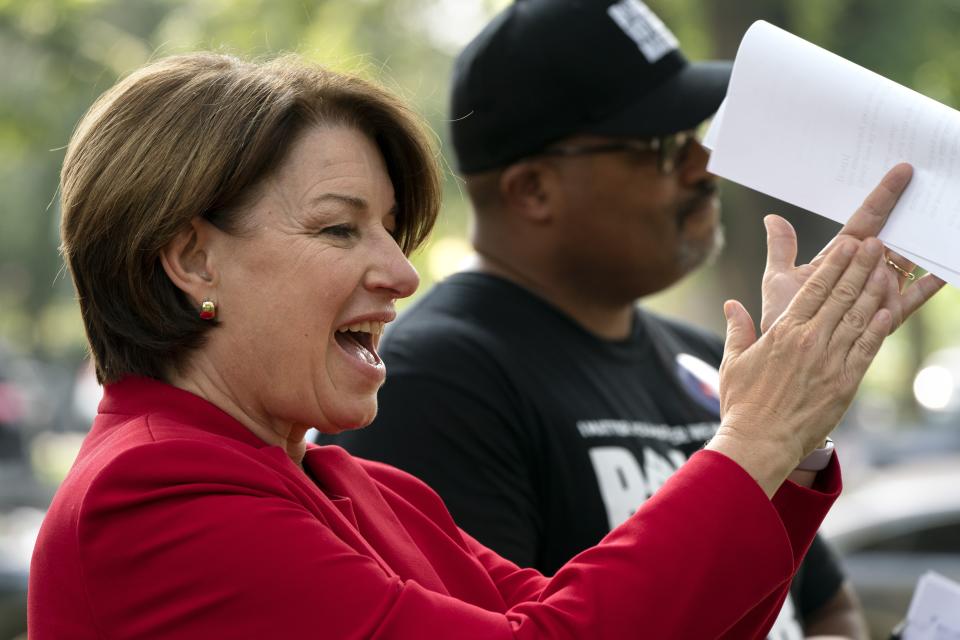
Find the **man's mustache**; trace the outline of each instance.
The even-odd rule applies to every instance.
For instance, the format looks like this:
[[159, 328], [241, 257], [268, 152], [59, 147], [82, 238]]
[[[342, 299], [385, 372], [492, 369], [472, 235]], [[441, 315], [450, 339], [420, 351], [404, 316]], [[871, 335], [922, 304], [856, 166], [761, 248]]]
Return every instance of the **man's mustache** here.
[[685, 218], [706, 204], [719, 193], [719, 186], [718, 182], [710, 180], [705, 180], [698, 183], [695, 187], [695, 193], [690, 196], [678, 209], [677, 218], [678, 224], [683, 222]]

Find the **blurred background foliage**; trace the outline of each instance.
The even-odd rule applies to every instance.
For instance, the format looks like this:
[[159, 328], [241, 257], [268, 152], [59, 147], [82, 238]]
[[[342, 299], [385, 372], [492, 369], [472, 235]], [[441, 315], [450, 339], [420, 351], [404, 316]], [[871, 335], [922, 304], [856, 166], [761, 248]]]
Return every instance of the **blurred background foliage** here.
[[[506, 0], [0, 0], [0, 58], [4, 75], [0, 88], [0, 182], [4, 187], [0, 207], [0, 340], [6, 348], [44, 360], [78, 364], [84, 356], [83, 333], [70, 282], [58, 254], [57, 173], [73, 126], [96, 96], [129, 71], [152, 59], [185, 50], [211, 49], [249, 56], [270, 56], [291, 50], [337, 68], [354, 71], [383, 82], [415, 104], [436, 133], [438, 147], [447, 158], [446, 94], [452, 56]], [[765, 19], [879, 73], [954, 107], [960, 104], [960, 48], [955, 45], [960, 28], [960, 0], [741, 0], [735, 3], [700, 0], [648, 0], [676, 33], [690, 58], [733, 57], [742, 34], [755, 19]], [[836, 225], [734, 185], [727, 185], [723, 196], [729, 248], [716, 263], [648, 304], [722, 331], [721, 301], [734, 296], [758, 312], [758, 285], [765, 254], [761, 214], [781, 212], [799, 228], [802, 259], [808, 259], [835, 231]], [[864, 393], [876, 395], [884, 409], [878, 419], [892, 425], [915, 418], [917, 410], [910, 389], [914, 373], [927, 353], [958, 342], [952, 331], [960, 319], [957, 291], [948, 290], [887, 344], [870, 374]], [[443, 218], [431, 241], [415, 258], [425, 289], [455, 268], [468, 250], [468, 210], [457, 177], [448, 170]]]

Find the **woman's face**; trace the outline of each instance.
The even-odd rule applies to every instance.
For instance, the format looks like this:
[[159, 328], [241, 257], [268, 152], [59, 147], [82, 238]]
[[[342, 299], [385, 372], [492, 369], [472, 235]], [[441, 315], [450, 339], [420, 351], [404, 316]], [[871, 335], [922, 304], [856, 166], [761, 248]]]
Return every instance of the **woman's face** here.
[[329, 434], [366, 425], [376, 416], [376, 393], [386, 374], [376, 350], [384, 323], [395, 319], [394, 300], [413, 294], [419, 277], [392, 237], [395, 223], [394, 191], [379, 150], [367, 136], [348, 127], [314, 127], [301, 136], [282, 167], [266, 181], [243, 224], [243, 230], [235, 235], [215, 231], [208, 258], [217, 268], [216, 300], [221, 326], [212, 332], [205, 348], [225, 389], [248, 417], [275, 427], [290, 424], [315, 427]]

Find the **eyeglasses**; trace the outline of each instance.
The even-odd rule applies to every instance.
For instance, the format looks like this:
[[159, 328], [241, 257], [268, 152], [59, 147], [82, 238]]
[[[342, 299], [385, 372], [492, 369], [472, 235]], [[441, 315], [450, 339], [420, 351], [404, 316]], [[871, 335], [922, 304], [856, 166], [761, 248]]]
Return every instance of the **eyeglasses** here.
[[538, 155], [567, 157], [607, 153], [647, 153], [653, 151], [658, 152], [658, 169], [662, 175], [669, 175], [680, 165], [685, 161], [691, 142], [697, 139], [696, 131], [683, 131], [675, 133], [659, 136], [644, 140], [625, 140], [613, 142], [577, 145], [564, 145], [549, 147]]

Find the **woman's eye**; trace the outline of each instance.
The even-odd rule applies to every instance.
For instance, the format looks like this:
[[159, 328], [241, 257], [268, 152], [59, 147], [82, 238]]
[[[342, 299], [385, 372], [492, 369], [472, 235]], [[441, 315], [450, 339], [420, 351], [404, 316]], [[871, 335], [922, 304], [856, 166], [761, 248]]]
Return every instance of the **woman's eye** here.
[[324, 228], [321, 232], [322, 235], [329, 235], [337, 238], [348, 239], [355, 237], [357, 230], [354, 225], [346, 224], [339, 225], [336, 225]]

